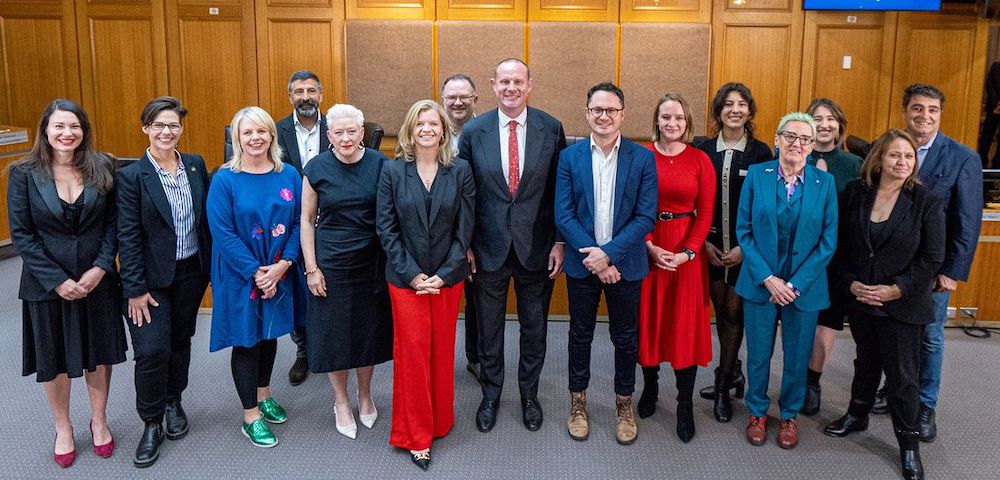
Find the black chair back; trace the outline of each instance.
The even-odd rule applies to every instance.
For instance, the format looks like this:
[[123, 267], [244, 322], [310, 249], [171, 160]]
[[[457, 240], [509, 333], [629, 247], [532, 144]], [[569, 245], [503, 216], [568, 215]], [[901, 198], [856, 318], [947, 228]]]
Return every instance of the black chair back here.
[[378, 150], [384, 135], [384, 129], [379, 123], [373, 122], [364, 122], [364, 128], [363, 145], [374, 150]]
[[226, 125], [224, 129], [225, 133], [224, 148], [224, 152], [223, 163], [227, 162], [232, 157], [233, 153], [233, 147], [231, 142], [230, 127], [229, 125]]

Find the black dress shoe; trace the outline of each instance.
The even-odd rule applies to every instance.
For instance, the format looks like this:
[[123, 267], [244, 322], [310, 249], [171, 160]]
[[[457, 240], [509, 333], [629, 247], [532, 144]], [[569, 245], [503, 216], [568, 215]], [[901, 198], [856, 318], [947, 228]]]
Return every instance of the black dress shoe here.
[[498, 405], [498, 401], [484, 399], [479, 406], [476, 417], [476, 425], [478, 430], [485, 433], [490, 431], [494, 427], [496, 420], [496, 416]]
[[853, 432], [863, 431], [867, 430], [869, 421], [867, 416], [861, 417], [857, 417], [849, 413], [826, 426], [823, 431], [826, 435], [834, 437], [843, 437]]
[[543, 413], [537, 398], [527, 398], [521, 400], [522, 408], [522, 417], [524, 425], [529, 431], [538, 431], [541, 427], [543, 420]]
[[159, 452], [159, 448], [164, 439], [164, 431], [160, 423], [146, 423], [134, 456], [134, 465], [139, 468], [143, 468], [148, 467], [154, 464], [158, 458]]
[[289, 381], [292, 386], [296, 386], [302, 384], [308, 376], [309, 372], [308, 360], [305, 358], [296, 358], [296, 359], [289, 371], [288, 375]]
[[877, 392], [871, 411], [872, 414], [885, 414], [889, 413], [888, 404], [888, 395], [887, 388], [883, 385]]
[[429, 451], [415, 452], [411, 451], [411, 461], [420, 468], [425, 471], [427, 471], [430, 465], [431, 459]]
[[920, 457], [918, 450], [901, 450], [901, 466], [903, 478], [907, 480], [924, 480], [924, 473]]
[[165, 426], [165, 434], [167, 439], [174, 440], [178, 440], [184, 437], [188, 433], [189, 427], [188, 420], [185, 412], [179, 401], [175, 401], [166, 403], [164, 412]]
[[807, 383], [806, 394], [803, 404], [800, 410], [804, 415], [814, 415], [820, 410], [821, 398], [821, 388], [819, 384]]
[[689, 401], [679, 402], [677, 406], [677, 426], [676, 428], [678, 437], [682, 442], [687, 443], [691, 441], [695, 435], [695, 427], [693, 413], [693, 404]]
[[921, 404], [918, 420], [919, 432], [920, 433], [919, 440], [925, 442], [933, 442], [936, 437], [936, 417], [934, 409]]

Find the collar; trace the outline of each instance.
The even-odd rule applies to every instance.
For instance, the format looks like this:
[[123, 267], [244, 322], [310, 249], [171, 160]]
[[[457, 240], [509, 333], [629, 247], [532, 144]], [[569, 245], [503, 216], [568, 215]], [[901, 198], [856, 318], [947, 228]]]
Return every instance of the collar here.
[[[611, 151], [607, 156], [609, 157], [616, 151], [620, 150], [622, 136], [620, 132]], [[599, 146], [594, 142], [593, 134], [589, 135], [590, 144], [590, 148], [591, 154], [596, 149], [603, 153]]]
[[516, 117], [509, 117], [503, 112], [499, 108], [497, 109], [499, 121], [500, 128], [507, 128], [511, 120], [517, 121], [518, 126], [523, 126], [526, 124], [527, 110], [526, 106], [525, 109]]
[[933, 145], [936, 139], [940, 133], [940, 130], [938, 130], [925, 145], [918, 147], [917, 150], [918, 152], [923, 150], [924, 151], [929, 151], [929, 150]]
[[[293, 120], [295, 126], [305, 128], [301, 123], [297, 114], [293, 109]], [[315, 129], [320, 125], [321, 121], [319, 112], [319, 108], [317, 108], [317, 114], [316, 121], [312, 129], [309, 130], [310, 132]]]
[[[145, 154], [146, 152], [146, 158], [151, 162], [154, 167], [155, 171], [159, 174], [169, 173], [162, 169], [158, 163], [153, 157], [149, 148], [147, 148]], [[175, 150], [175, 155], [177, 156], [178, 166], [178, 171], [184, 171], [184, 167], [182, 157], [179, 151]]]
[[[785, 181], [785, 179], [780, 163], [779, 163], [776, 169], [777, 177], [779, 181]], [[796, 179], [798, 183], [804, 183], [804, 176], [805, 168], [804, 166], [800, 174], [795, 175]]]
[[734, 150], [744, 152], [747, 146], [748, 142], [748, 137], [744, 134], [740, 139], [735, 145], [729, 146], [725, 143], [721, 134], [717, 136], [716, 148], [716, 152], [723, 152], [727, 150]]

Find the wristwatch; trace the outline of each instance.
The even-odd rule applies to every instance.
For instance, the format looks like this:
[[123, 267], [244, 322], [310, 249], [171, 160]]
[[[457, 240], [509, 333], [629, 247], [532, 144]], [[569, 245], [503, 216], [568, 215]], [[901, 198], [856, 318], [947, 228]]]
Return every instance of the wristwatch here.
[[688, 248], [685, 248], [681, 251], [684, 253], [688, 256], [688, 261], [690, 261], [694, 259], [696, 255], [695, 252]]
[[288, 263], [289, 268], [294, 267], [294, 262], [291, 260], [287, 258], [283, 258], [279, 261], [283, 261]]

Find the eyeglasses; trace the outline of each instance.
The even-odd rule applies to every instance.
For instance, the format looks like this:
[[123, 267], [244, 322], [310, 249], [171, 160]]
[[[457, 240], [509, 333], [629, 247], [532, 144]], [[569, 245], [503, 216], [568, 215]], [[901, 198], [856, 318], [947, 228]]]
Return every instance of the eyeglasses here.
[[793, 144], [797, 141], [799, 141], [800, 145], [804, 147], [811, 145], [815, 142], [814, 138], [810, 136], [799, 136], [794, 133], [786, 131], [782, 131], [777, 134], [786, 141], [789, 145]]
[[460, 101], [466, 103], [470, 102], [478, 96], [475, 95], [450, 95], [442, 97], [448, 102], [453, 103]]
[[591, 107], [586, 109], [596, 118], [600, 118], [603, 114], [607, 114], [608, 118], [615, 119], [618, 115], [623, 109], [617, 108], [611, 108]]
[[165, 129], [169, 129], [170, 131], [175, 133], [180, 131], [182, 128], [182, 124], [176, 123], [167, 124], [159, 122], [154, 122], [149, 125], [150, 129], [156, 132], [161, 132]]

